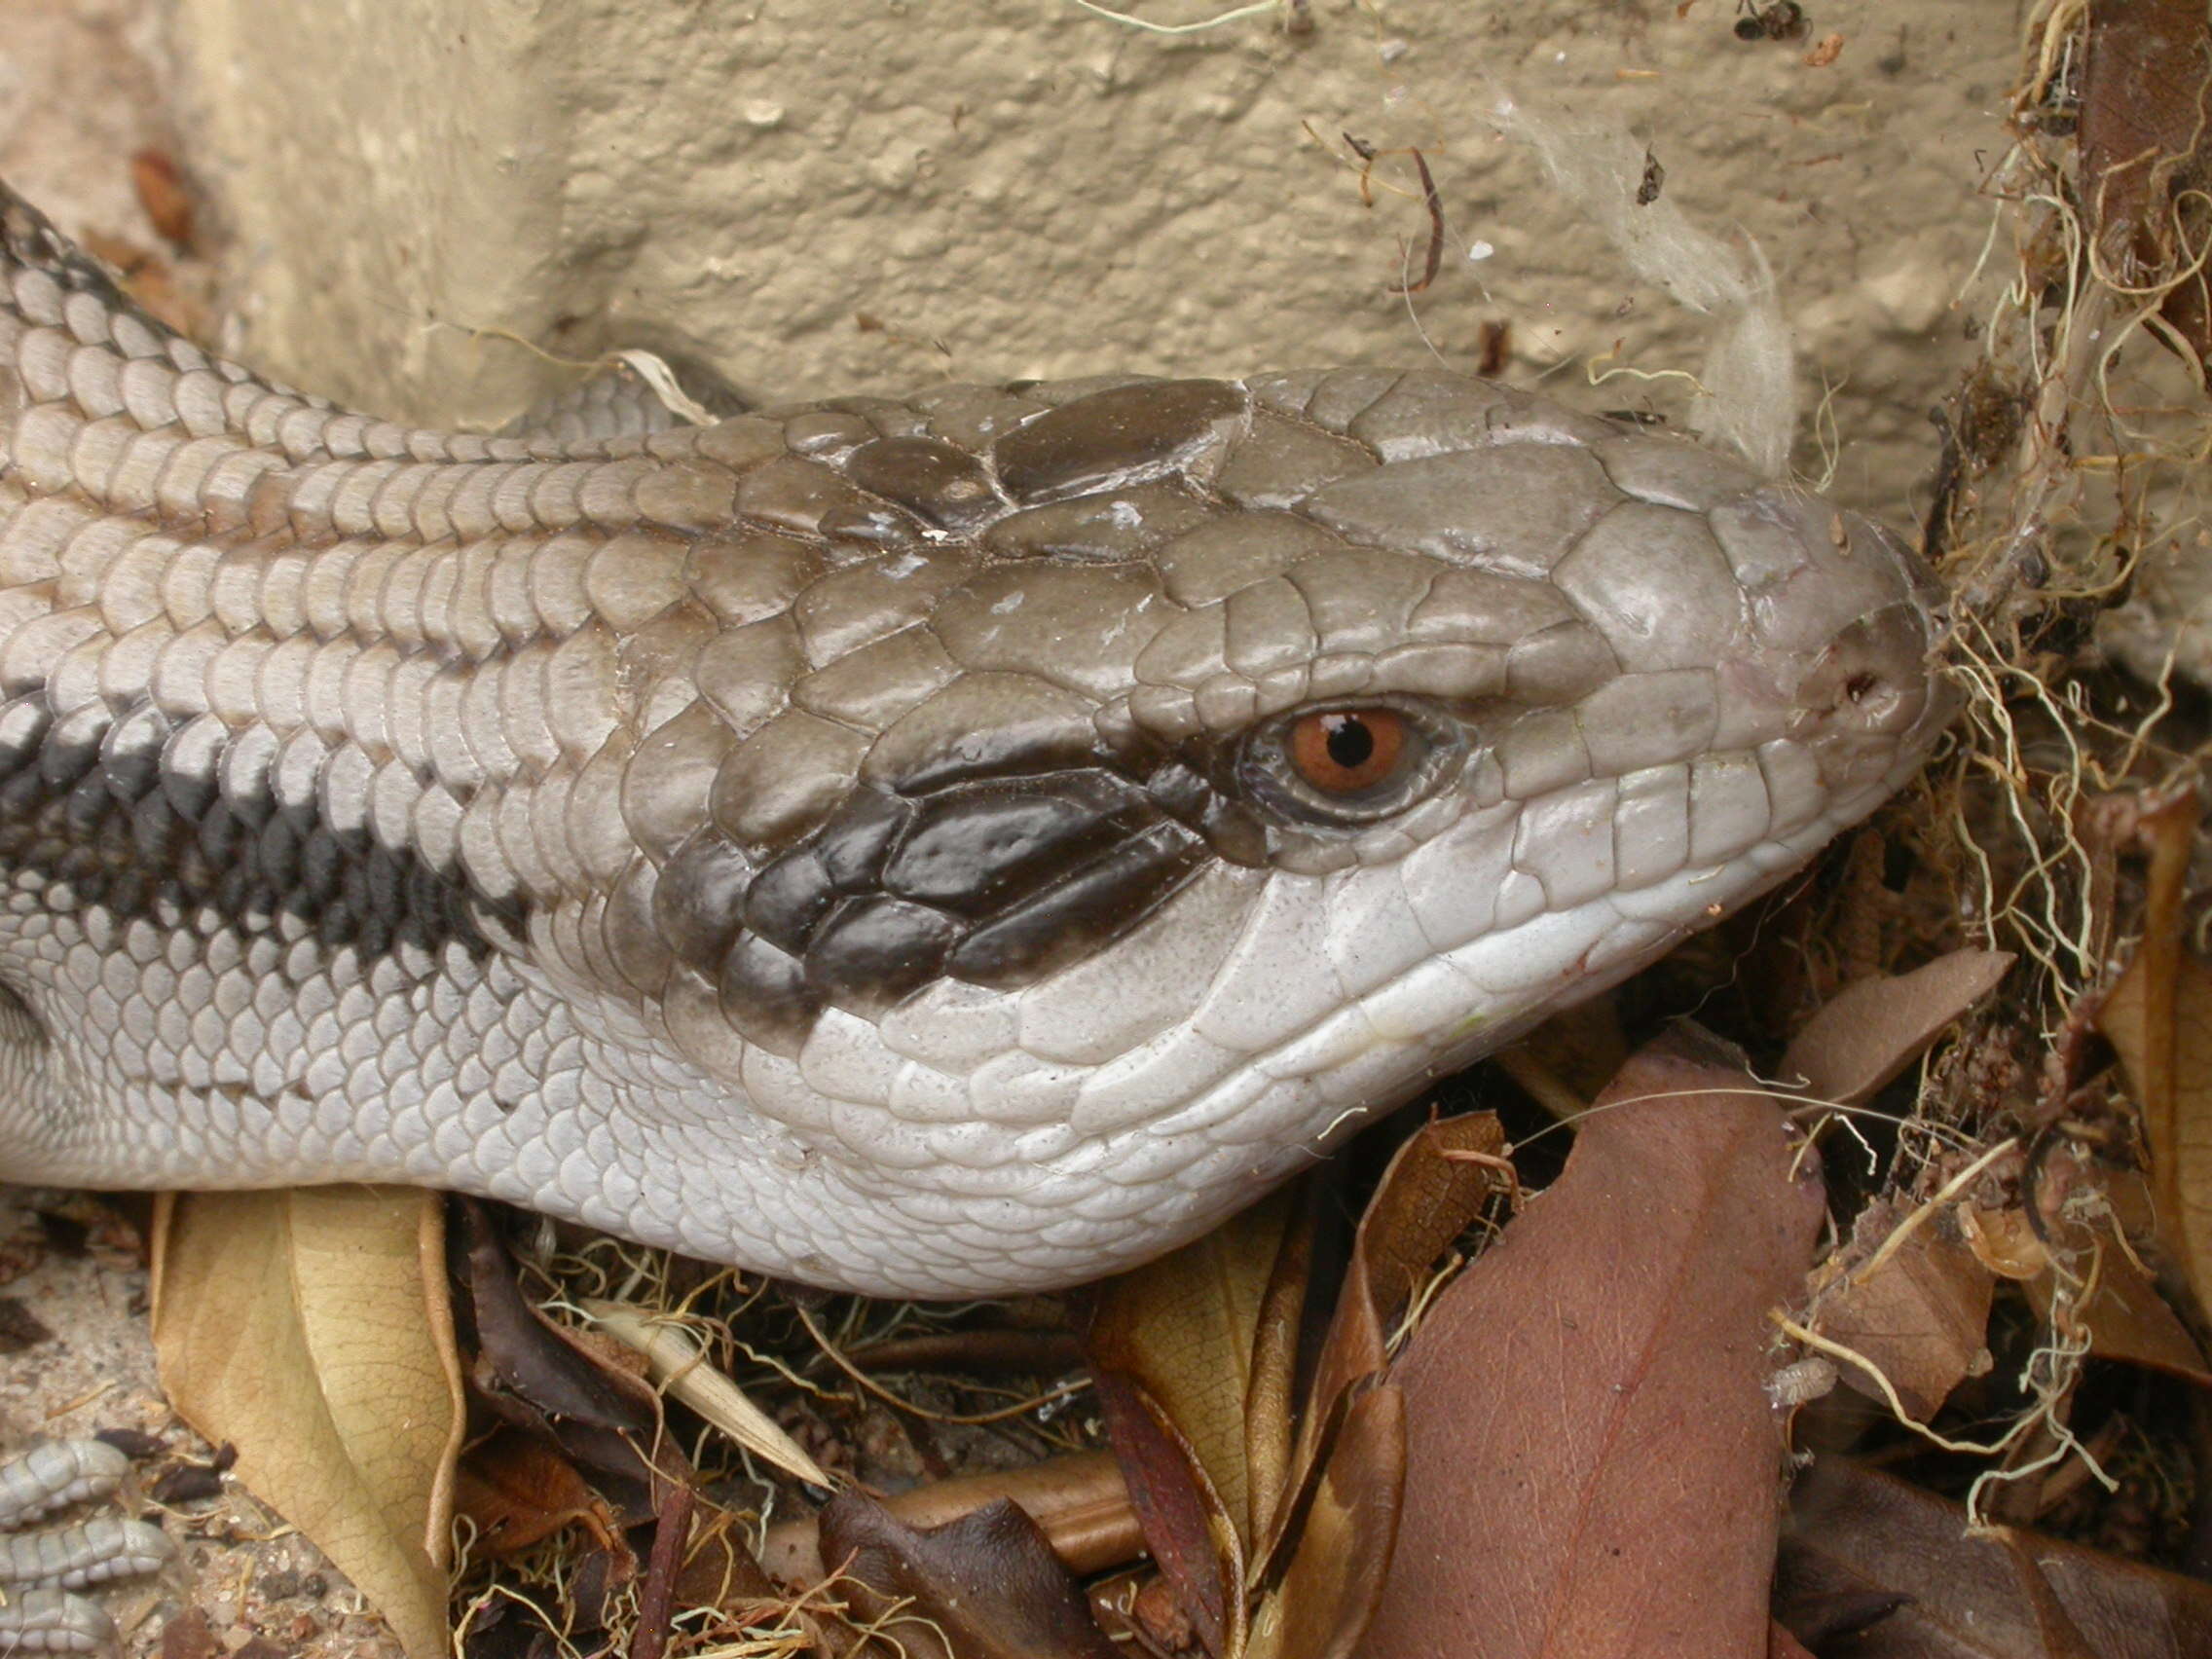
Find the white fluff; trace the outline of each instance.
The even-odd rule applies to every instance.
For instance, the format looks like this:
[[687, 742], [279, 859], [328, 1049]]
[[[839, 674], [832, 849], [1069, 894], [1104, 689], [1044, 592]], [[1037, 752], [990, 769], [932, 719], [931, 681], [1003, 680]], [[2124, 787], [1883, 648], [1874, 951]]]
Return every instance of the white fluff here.
[[1532, 150], [1556, 187], [1601, 229], [1640, 277], [1666, 289], [1680, 305], [1714, 318], [1714, 336], [1699, 377], [1702, 393], [1691, 412], [1689, 425], [1702, 439], [1727, 445], [1771, 477], [1783, 475], [1795, 429], [1796, 392], [1792, 350], [1767, 260], [1749, 237], [1740, 251], [1695, 226], [1665, 196], [1641, 205], [1636, 200], [1644, 173], [1645, 148], [1616, 124], [1576, 121], [1536, 113], [1513, 97], [1499, 94], [1486, 113], [1501, 134]]

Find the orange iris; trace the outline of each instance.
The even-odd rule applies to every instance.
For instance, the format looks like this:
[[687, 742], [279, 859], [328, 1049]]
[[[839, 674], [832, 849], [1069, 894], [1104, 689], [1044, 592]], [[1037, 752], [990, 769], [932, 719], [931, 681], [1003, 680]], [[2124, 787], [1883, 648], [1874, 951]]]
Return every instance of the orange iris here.
[[1290, 733], [1290, 757], [1301, 779], [1327, 794], [1347, 795], [1362, 792], [1389, 777], [1397, 765], [1407, 739], [1406, 722], [1400, 715], [1386, 708], [1331, 711], [1307, 715], [1297, 719]]

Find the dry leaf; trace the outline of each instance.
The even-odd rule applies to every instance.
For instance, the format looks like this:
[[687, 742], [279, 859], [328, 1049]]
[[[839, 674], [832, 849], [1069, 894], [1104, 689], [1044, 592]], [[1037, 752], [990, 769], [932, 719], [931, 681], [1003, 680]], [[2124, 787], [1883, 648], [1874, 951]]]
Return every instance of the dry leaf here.
[[387, 1620], [411, 1659], [442, 1659], [449, 1651], [444, 1563], [450, 1521], [452, 1469], [463, 1420], [460, 1372], [453, 1346], [443, 1248], [443, 1198], [418, 1190], [355, 1186], [176, 1196], [163, 1201], [156, 1226], [154, 1332], [163, 1384], [180, 1413], [208, 1440], [238, 1447], [237, 1477], [316, 1543]]
[[2164, 1036], [2170, 1055], [2163, 1106], [2155, 1110], [2150, 1095], [2158, 1074], [2149, 1068], [2147, 1051], [2157, 1038], [2151, 1028], [2145, 954], [2139, 953], [2109, 995], [2098, 1021], [2120, 1057], [2135, 1098], [2144, 1109], [2151, 1161], [2162, 1192], [2171, 1194], [2169, 1233], [2199, 1299], [2212, 1295], [2212, 972], [2191, 955], [2181, 958], [2172, 984], [2172, 1017]]
[[700, 1340], [683, 1321], [611, 1300], [586, 1299], [578, 1307], [605, 1332], [639, 1352], [646, 1360], [649, 1378], [671, 1397], [682, 1402], [758, 1458], [827, 1492], [838, 1484], [725, 1374], [712, 1364]]
[[[1986, 1366], [1985, 1337], [1995, 1277], [1939, 1216], [1913, 1228], [1893, 1250], [1883, 1246], [1914, 1211], [1902, 1204], [1878, 1200], [1862, 1211], [1855, 1228], [1852, 1260], [1863, 1264], [1840, 1275], [1813, 1304], [1812, 1329], [1859, 1354], [1891, 1383], [1909, 1416], [1921, 1423], [1929, 1421], [1961, 1380]], [[1869, 1372], [1838, 1356], [1842, 1381], [1878, 1401], [1885, 1396]]]
[[1954, 1213], [1963, 1239], [1980, 1264], [1996, 1276], [2022, 1282], [2031, 1281], [2050, 1271], [2050, 1256], [2027, 1212], [2017, 1205], [1984, 1206], [1970, 1202], [1959, 1204]]
[[1405, 1468], [1405, 1409], [1402, 1391], [1386, 1383], [1360, 1395], [1345, 1414], [1326, 1459], [1291, 1527], [1297, 1541], [1281, 1582], [1263, 1598], [1255, 1611], [1246, 1659], [1352, 1659], [1381, 1601], [1397, 1535]]
[[1094, 1376], [1096, 1394], [1147, 1544], [1206, 1652], [1216, 1656], [1240, 1654], [1245, 1634], [1244, 1555], [1235, 1521], [1207, 1477], [1201, 1458], [1171, 1419], [1140, 1384], [1121, 1373], [1101, 1372]]
[[1247, 1486], [1248, 1556], [1285, 1503], [1292, 1480], [1299, 1372], [1313, 1268], [1316, 1183], [1301, 1179], [1293, 1190], [1294, 1211], [1271, 1273], [1256, 1322], [1245, 1406], [1244, 1442]]
[[1503, 1181], [1504, 1135], [1493, 1113], [1481, 1112], [1435, 1120], [1423, 1125], [1393, 1157], [1358, 1227], [1350, 1273], [1372, 1309], [1373, 1323], [1384, 1331], [1393, 1326], [1454, 1241], [1469, 1227]]
[[657, 1515], [660, 1484], [688, 1481], [689, 1467], [675, 1438], [661, 1433], [661, 1400], [639, 1374], [645, 1363], [633, 1350], [604, 1336], [555, 1324], [522, 1295], [514, 1262], [481, 1205], [466, 1199], [459, 1201], [465, 1292], [458, 1310], [473, 1339], [472, 1382], [481, 1405], [502, 1420], [547, 1440], [588, 1476], [627, 1527]]
[[1247, 1437], [1257, 1338], [1270, 1285], [1298, 1201], [1285, 1190], [1166, 1256], [1104, 1282], [1083, 1337], [1092, 1371], [1116, 1374], [1139, 1385], [1170, 1419], [1194, 1451], [1241, 1539], [1252, 1535]]
[[1735, 1051], [1686, 1028], [1641, 1051], [1583, 1119], [1565, 1171], [1440, 1298], [1391, 1373], [1407, 1397], [1408, 1452], [1405, 1506], [1385, 1595], [1360, 1654], [1366, 1659], [1452, 1653], [1456, 1659], [1595, 1659], [1602, 1655], [1701, 1659], [1764, 1651], [1781, 1441], [1767, 1395], [1769, 1309], [1799, 1287], [1823, 1212], [1821, 1189], [1793, 1157], [1780, 1109], [1753, 1085]]
[[[1475, 1113], [1435, 1120], [1423, 1125], [1394, 1154], [1359, 1225], [1346, 1281], [1320, 1352], [1294, 1460], [1293, 1497], [1317, 1460], [1326, 1460], [1326, 1440], [1356, 1383], [1383, 1372], [1388, 1334], [1440, 1256], [1474, 1221], [1503, 1177], [1500, 1163], [1505, 1145], [1494, 1114]], [[1269, 1532], [1271, 1557], [1277, 1551], [1285, 1516]]]
[[[2212, 355], [2212, 301], [2201, 267], [2192, 264], [2204, 235], [2203, 194], [2212, 177], [2212, 103], [2207, 97], [2212, 36], [2201, 0], [2092, 0], [2081, 73], [2080, 143], [2083, 198], [2103, 261], [2142, 293], [2172, 280], [2160, 306], [2165, 320], [2194, 354], [2199, 372]], [[2152, 336], [2170, 346], [2172, 337], [2154, 329]]]
[[[1054, 1553], [1071, 1571], [1089, 1574], [1136, 1560], [1144, 1546], [1121, 1469], [1111, 1453], [1082, 1451], [1020, 1467], [936, 1482], [882, 1500], [884, 1508], [906, 1526], [924, 1530], [939, 1527], [1002, 1499], [1013, 1500], [1039, 1525]], [[763, 1567], [778, 1579], [800, 1588], [820, 1583], [825, 1575], [815, 1516], [771, 1524], [759, 1556]]]
[[2086, 1339], [2089, 1353], [2158, 1370], [2212, 1387], [2212, 1366], [2127, 1240], [2152, 1231], [2148, 1186], [2139, 1172], [2112, 1170], [2056, 1154], [2046, 1159], [2038, 1201], [2059, 1257], [2022, 1286], [2037, 1314], [2070, 1340]]
[[1395, 1388], [1379, 1384], [1387, 1361], [1387, 1335], [1454, 1241], [1472, 1224], [1502, 1178], [1503, 1136], [1493, 1114], [1478, 1113], [1427, 1122], [1397, 1150], [1362, 1216], [1336, 1309], [1319, 1353], [1282, 1501], [1271, 1518], [1255, 1579], [1259, 1589], [1246, 1659], [1351, 1654], [1378, 1606], [1395, 1536], [1405, 1461], [1403, 1400]]
[[457, 1506], [473, 1530], [475, 1552], [495, 1556], [514, 1556], [573, 1523], [586, 1528], [601, 1548], [612, 1547], [620, 1530], [616, 1519], [567, 1459], [547, 1441], [504, 1424], [474, 1445], [456, 1472]]
[[910, 1659], [1117, 1659], [1117, 1650], [1098, 1630], [1082, 1590], [1052, 1555], [1033, 1521], [1014, 1502], [1004, 1499], [940, 1527], [922, 1531], [907, 1526], [872, 1500], [849, 1492], [831, 1500], [821, 1515], [823, 1553], [841, 1569], [836, 1585], [853, 1603], [862, 1622], [885, 1619], [883, 1632]]
[[1962, 948], [1902, 976], [1882, 976], [1859, 981], [1839, 992], [1806, 1022], [1789, 1044], [1780, 1069], [1784, 1078], [1804, 1078], [1806, 1095], [1841, 1105], [1863, 1105], [1919, 1057], [1944, 1030], [1997, 986], [2014, 959], [2011, 953]]
[[1776, 1582], [1775, 1614], [1816, 1652], [1848, 1652], [1856, 1659], [2212, 1659], [2212, 1586], [2010, 1528], [1969, 1536], [1962, 1508], [1844, 1458], [1823, 1457], [1798, 1484]]
[[1256, 1458], [1264, 1496], [1280, 1491], [1289, 1436], [1287, 1406], [1295, 1331], [1264, 1330], [1264, 1324], [1294, 1325], [1302, 1301], [1310, 1227], [1301, 1188], [1283, 1190], [1192, 1243], [1102, 1285], [1083, 1337], [1098, 1396], [1146, 1540], [1210, 1653], [1235, 1653], [1243, 1646], [1245, 1548], [1255, 1530], [1253, 1476]]
[[2143, 1120], [2160, 1219], [2200, 1302], [2212, 1297], [2212, 971], [2183, 948], [2183, 902], [2198, 812], [2194, 793], [2185, 793], [2145, 811], [2140, 821], [2151, 843], [2151, 867], [2143, 941], [2102, 1005], [2098, 1024], [2119, 1054]]
[[2055, 1271], [2047, 1271], [2023, 1286], [2038, 1318], [2059, 1321], [2066, 1335], [2087, 1331], [2087, 1351], [2101, 1358], [2121, 1361], [2166, 1372], [2205, 1387], [2212, 1387], [2212, 1369], [2182, 1322], [2140, 1265], [2106, 1231], [2101, 1238], [2092, 1285], [2085, 1299], [2060, 1311], [2054, 1304]]

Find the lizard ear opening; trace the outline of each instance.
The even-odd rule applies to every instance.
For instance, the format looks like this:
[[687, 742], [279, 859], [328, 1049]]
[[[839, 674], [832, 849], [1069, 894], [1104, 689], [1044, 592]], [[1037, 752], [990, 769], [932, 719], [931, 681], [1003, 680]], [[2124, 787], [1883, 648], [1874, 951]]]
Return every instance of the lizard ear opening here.
[[22, 995], [12, 986], [0, 981], [0, 1042], [13, 1046], [44, 1045], [46, 1038], [45, 1027]]
[[20, 1101], [32, 1092], [25, 1087], [46, 1070], [50, 1041], [47, 1027], [24, 994], [17, 987], [0, 979], [0, 1091]]

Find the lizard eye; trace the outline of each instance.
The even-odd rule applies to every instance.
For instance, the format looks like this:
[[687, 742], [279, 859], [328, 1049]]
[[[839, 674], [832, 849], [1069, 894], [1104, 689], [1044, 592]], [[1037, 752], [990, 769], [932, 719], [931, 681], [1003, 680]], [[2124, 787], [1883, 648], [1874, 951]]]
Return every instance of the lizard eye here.
[[1330, 797], [1359, 794], [1389, 778], [1400, 762], [1410, 736], [1405, 719], [1393, 710], [1377, 708], [1328, 711], [1301, 716], [1290, 728], [1288, 744], [1291, 762], [1301, 780]]
[[1241, 792], [1285, 819], [1319, 826], [1352, 827], [1393, 816], [1442, 786], [1465, 745], [1456, 722], [1414, 705], [1368, 704], [1297, 711], [1262, 723], [1247, 735], [1238, 754], [1237, 772]]

